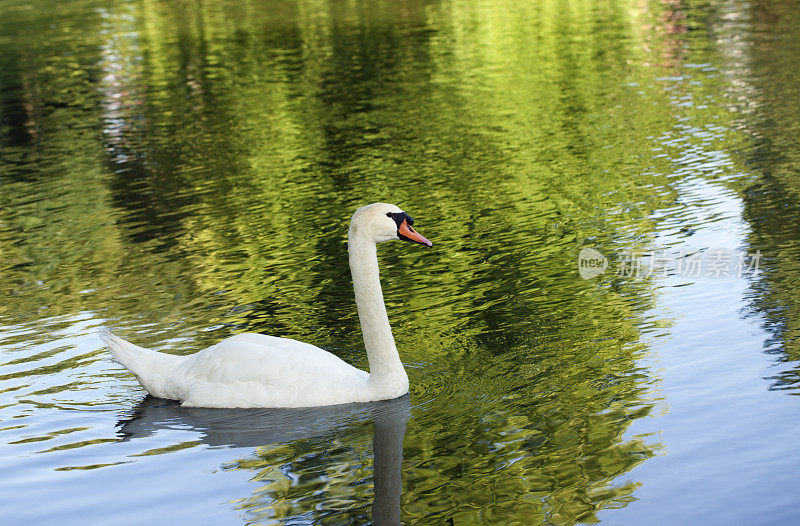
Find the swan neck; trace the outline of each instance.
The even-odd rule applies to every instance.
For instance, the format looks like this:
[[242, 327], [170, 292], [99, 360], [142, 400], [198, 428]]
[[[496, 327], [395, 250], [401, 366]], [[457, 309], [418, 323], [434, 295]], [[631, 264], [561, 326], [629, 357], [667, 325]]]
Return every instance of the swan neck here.
[[359, 319], [370, 368], [370, 382], [374, 387], [389, 391], [398, 390], [397, 396], [404, 395], [408, 388], [408, 379], [398, 354], [386, 311], [380, 282], [376, 242], [359, 238], [351, 230], [348, 243], [349, 259]]

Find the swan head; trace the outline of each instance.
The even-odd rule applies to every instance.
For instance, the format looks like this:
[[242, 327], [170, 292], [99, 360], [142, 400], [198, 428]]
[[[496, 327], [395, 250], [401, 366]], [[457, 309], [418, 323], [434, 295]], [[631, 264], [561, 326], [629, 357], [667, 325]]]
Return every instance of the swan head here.
[[419, 233], [412, 227], [414, 220], [396, 205], [385, 203], [374, 203], [359, 208], [352, 217], [349, 233], [351, 237], [356, 236], [374, 241], [376, 243], [393, 240], [401, 240], [420, 244], [430, 248], [434, 244]]

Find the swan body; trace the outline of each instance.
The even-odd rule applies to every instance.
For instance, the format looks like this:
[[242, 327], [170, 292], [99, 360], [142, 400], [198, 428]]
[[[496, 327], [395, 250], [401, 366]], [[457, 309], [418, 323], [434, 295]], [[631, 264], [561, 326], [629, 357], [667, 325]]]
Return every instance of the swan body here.
[[408, 393], [408, 379], [396, 348], [384, 304], [379, 278], [376, 243], [398, 238], [432, 247], [430, 242], [411, 227], [413, 220], [396, 206], [385, 203], [375, 203], [358, 209], [352, 218], [348, 238], [348, 250], [358, 313], [371, 372], [359, 370], [319, 347], [292, 339], [252, 333], [237, 334], [190, 356], [171, 355], [139, 347], [103, 330], [101, 335], [117, 361], [131, 371], [143, 387], [153, 396], [181, 401], [182, 405], [194, 407], [307, 407], [393, 399]]

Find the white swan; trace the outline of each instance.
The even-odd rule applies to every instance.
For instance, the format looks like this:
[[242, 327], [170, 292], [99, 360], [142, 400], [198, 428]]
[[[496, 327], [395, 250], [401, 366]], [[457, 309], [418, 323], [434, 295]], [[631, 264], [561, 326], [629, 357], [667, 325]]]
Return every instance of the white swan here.
[[146, 390], [155, 397], [181, 401], [184, 406], [229, 408], [240, 407], [306, 407], [392, 399], [408, 393], [408, 379], [396, 347], [383, 300], [377, 258], [377, 243], [397, 239], [418, 243], [430, 247], [432, 243], [412, 229], [413, 219], [396, 206], [385, 203], [375, 203], [358, 209], [352, 217], [348, 237], [349, 262], [354, 286], [357, 309], [369, 362], [370, 373], [357, 369], [330, 353], [312, 345], [291, 339], [252, 333], [237, 334], [190, 356], [170, 355], [136, 346], [102, 329], [101, 335], [117, 361], [131, 371]]

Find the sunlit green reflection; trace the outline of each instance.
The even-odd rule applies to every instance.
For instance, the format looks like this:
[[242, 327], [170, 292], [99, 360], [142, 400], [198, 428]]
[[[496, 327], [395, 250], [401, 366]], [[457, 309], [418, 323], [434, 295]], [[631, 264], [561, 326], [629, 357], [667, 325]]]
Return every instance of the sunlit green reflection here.
[[[0, 225], [3, 294], [0, 316], [17, 329], [2, 342], [10, 347], [47, 340], [52, 331], [88, 320], [119, 326], [135, 342], [185, 354], [237, 331], [260, 331], [316, 343], [365, 368], [346, 257], [347, 220], [358, 205], [380, 200], [402, 205], [436, 246], [428, 251], [388, 244], [380, 249], [385, 294], [398, 345], [412, 380], [410, 418], [403, 422], [401, 519], [408, 523], [572, 523], [592, 521], [597, 511], [634, 500], [638, 481], [625, 475], [658, 450], [657, 440], [628, 434], [630, 422], [649, 414], [655, 374], [637, 364], [646, 348], [642, 337], [669, 324], [646, 316], [656, 297], [650, 281], [611, 276], [585, 281], [576, 273], [577, 251], [589, 245], [610, 256], [629, 247], [648, 248], [661, 228], [686, 226], [664, 218], [684, 206], [680, 175], [715, 180], [734, 172], [733, 161], [717, 161], [714, 152], [731, 147], [730, 114], [711, 103], [723, 95], [718, 79], [698, 66], [694, 79], [680, 75], [686, 60], [679, 21], [669, 5], [614, 1], [291, 2], [141, 2], [77, 2], [35, 12], [12, 4], [0, 23], [0, 95], [2, 99]], [[253, 493], [234, 503], [250, 521], [310, 518], [329, 523], [370, 520], [378, 420], [363, 418], [336, 433], [259, 445], [224, 469], [252, 471]], [[211, 443], [206, 437], [144, 450], [130, 458], [157, 457]], [[104, 354], [98, 349], [48, 365], [47, 374], [64, 374]], [[26, 379], [36, 374], [22, 367], [3, 379]], [[63, 397], [86, 384], [63, 384], [55, 391]], [[120, 382], [121, 372], [94, 382]], [[53, 348], [36, 360], [59, 356]]]

